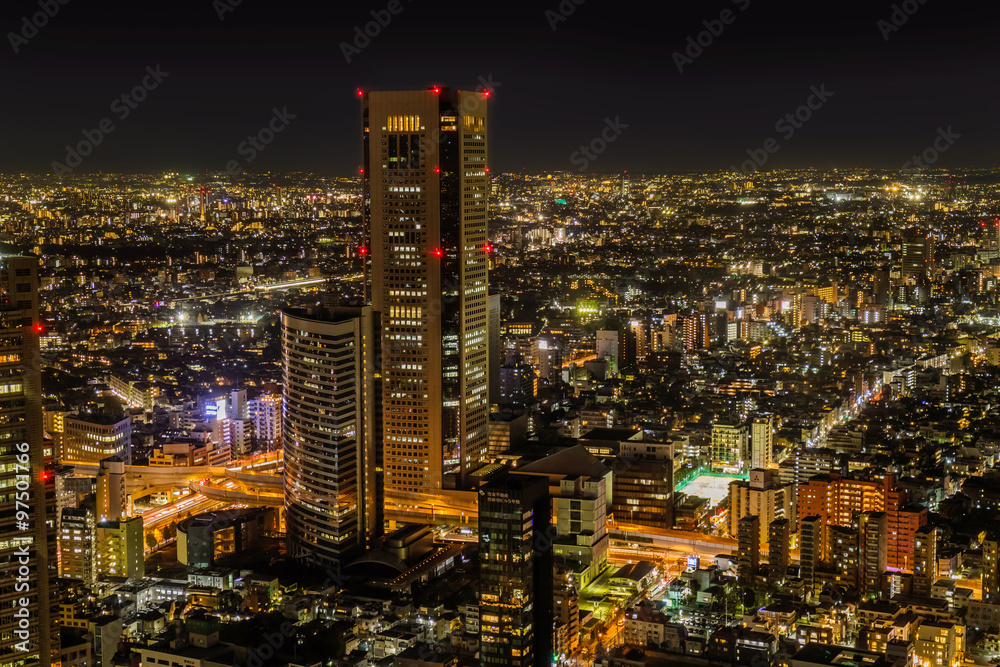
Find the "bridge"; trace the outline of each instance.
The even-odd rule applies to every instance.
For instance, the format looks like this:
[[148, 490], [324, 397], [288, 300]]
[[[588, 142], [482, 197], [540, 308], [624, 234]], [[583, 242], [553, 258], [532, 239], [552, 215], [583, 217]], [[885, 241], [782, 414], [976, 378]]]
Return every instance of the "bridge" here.
[[[167, 492], [180, 488], [189, 487], [194, 480], [229, 479], [253, 489], [272, 490], [282, 488], [283, 480], [282, 475], [265, 472], [272, 469], [276, 472], [282, 464], [281, 452], [269, 452], [251, 459], [233, 462], [231, 466], [155, 466], [125, 465], [126, 493], [137, 499], [156, 493]], [[63, 464], [72, 467], [74, 476], [96, 477], [100, 468], [99, 464], [64, 460]]]

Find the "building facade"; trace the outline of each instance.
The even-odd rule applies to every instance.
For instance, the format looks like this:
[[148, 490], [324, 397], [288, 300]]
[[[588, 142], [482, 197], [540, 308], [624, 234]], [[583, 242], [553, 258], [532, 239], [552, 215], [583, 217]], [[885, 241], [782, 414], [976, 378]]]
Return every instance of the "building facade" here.
[[389, 491], [426, 492], [470, 484], [469, 476], [486, 461], [488, 433], [488, 333], [487, 142], [487, 94], [436, 87], [425, 91], [373, 92], [362, 93], [364, 160], [364, 210], [367, 238], [365, 249], [368, 293], [372, 307], [382, 315], [382, 373], [385, 486]]

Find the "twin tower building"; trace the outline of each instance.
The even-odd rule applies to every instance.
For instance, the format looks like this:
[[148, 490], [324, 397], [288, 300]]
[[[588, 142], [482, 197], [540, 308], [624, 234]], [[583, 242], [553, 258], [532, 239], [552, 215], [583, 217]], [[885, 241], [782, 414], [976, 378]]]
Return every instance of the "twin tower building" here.
[[435, 87], [426, 91], [361, 92], [364, 159], [363, 180], [365, 240], [359, 251], [365, 262], [365, 304], [361, 307], [284, 311], [282, 321], [285, 400], [283, 422], [287, 527], [292, 554], [318, 565], [329, 565], [355, 554], [382, 531], [385, 495], [412, 500], [414, 506], [446, 489], [470, 488], [470, 476], [487, 462], [488, 422], [488, 252], [487, 93]]

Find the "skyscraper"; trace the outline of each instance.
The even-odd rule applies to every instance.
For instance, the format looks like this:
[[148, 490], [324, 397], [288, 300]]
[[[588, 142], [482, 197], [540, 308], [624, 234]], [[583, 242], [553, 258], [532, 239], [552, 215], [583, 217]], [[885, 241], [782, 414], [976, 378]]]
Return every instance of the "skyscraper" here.
[[312, 311], [286, 310], [281, 315], [284, 375], [283, 439], [286, 522], [290, 553], [316, 565], [330, 565], [354, 554], [381, 530], [381, 502], [377, 482], [378, 454], [375, 435], [378, 397], [374, 377], [374, 357], [377, 352], [375, 315], [370, 307]]
[[487, 278], [489, 249], [487, 235], [487, 94], [436, 87], [423, 91], [371, 92], [362, 94], [364, 161], [364, 211], [366, 222], [366, 282], [370, 303], [383, 317], [381, 372], [382, 376], [385, 483], [387, 491], [432, 491], [447, 486], [465, 486], [469, 477], [486, 459], [488, 436], [488, 337]]
[[503, 472], [479, 489], [479, 527], [481, 665], [485, 667], [517, 666], [526, 667], [548, 664], [552, 653], [553, 603], [552, 544], [555, 532], [550, 525], [551, 504], [547, 478]]
[[791, 530], [792, 522], [786, 518], [779, 518], [769, 523], [769, 534], [768, 581], [773, 584], [784, 582], [789, 563]]
[[[0, 373], [3, 395], [0, 411], [0, 497], [6, 510], [0, 517], [0, 599], [7, 601], [0, 617], [0, 664], [47, 667], [58, 660], [59, 648], [58, 616], [53, 613], [57, 562], [56, 554], [54, 477], [45, 467], [42, 418], [39, 337], [45, 330], [38, 317], [38, 260], [33, 257], [8, 257], [0, 265]], [[27, 618], [27, 628], [20, 625], [21, 618]]]

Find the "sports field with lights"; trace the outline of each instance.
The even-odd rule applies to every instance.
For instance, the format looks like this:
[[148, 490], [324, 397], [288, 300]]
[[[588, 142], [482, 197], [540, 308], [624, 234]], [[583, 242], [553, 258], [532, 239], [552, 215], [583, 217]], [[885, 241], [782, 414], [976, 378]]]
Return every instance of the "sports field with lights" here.
[[693, 478], [677, 488], [676, 492], [699, 497], [708, 498], [711, 506], [715, 507], [729, 495], [729, 484], [734, 480], [746, 480], [747, 476], [735, 475], [729, 475], [718, 473], [706, 473]]

